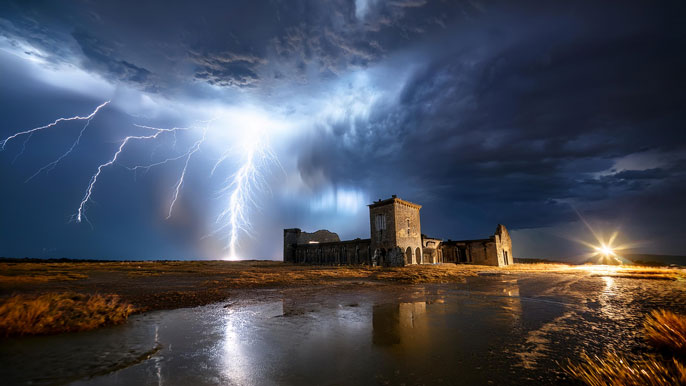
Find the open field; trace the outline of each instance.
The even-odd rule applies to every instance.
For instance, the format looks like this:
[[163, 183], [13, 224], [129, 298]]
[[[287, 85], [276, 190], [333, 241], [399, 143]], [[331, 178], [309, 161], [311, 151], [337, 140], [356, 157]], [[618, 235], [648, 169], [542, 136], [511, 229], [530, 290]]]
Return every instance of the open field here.
[[[308, 266], [266, 261], [248, 261], [238, 262], [216, 261], [143, 261], [139, 262], [66, 262], [46, 263], [6, 262], [0, 263], [0, 306], [4, 305], [5, 313], [0, 312], [0, 319], [9, 318], [11, 309], [19, 303], [37, 305], [36, 313], [44, 309], [47, 304], [60, 304], [60, 313], [68, 315], [64, 299], [83, 299], [72, 303], [75, 308], [82, 307], [82, 315], [92, 315], [97, 320], [83, 324], [75, 324], [72, 330], [91, 329], [109, 322], [100, 310], [91, 311], [92, 305], [86, 304], [93, 295], [116, 296], [119, 305], [110, 309], [116, 314], [111, 319], [121, 322], [121, 310], [125, 309], [126, 313], [197, 306], [239, 297], [250, 297], [249, 290], [265, 288], [290, 288], [320, 286], [341, 289], [348, 287], [430, 283], [447, 283], [463, 281], [467, 277], [482, 274], [510, 274], [544, 272], [548, 273], [662, 280], [686, 280], [686, 269], [625, 266], [572, 266], [560, 264], [518, 264], [500, 268], [496, 267], [452, 264], [412, 266], [401, 268], [390, 268], [355, 266]], [[69, 326], [55, 330], [48, 327], [44, 332], [69, 331]], [[55, 316], [43, 315], [49, 319]]]
[[19, 294], [36, 295], [53, 292], [71, 292], [87, 294], [116, 294], [140, 311], [202, 305], [226, 299], [234, 289], [275, 288], [306, 286], [328, 286], [396, 284], [447, 283], [461, 280], [465, 277], [480, 274], [531, 272], [551, 272], [563, 274], [584, 274], [596, 276], [672, 280], [686, 280], [686, 269], [627, 266], [575, 266], [560, 264], [517, 264], [501, 268], [487, 266], [447, 264], [412, 266], [400, 268], [391, 268], [356, 266], [318, 266], [298, 265], [268, 261], [143, 261], [137, 262], [0, 263], [0, 300]]

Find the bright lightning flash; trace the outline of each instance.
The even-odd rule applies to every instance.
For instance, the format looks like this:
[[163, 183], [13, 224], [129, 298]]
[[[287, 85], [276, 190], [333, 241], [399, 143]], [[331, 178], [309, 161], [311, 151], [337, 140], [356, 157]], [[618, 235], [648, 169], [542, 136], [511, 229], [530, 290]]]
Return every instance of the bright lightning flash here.
[[[251, 234], [252, 229], [247, 212], [249, 207], [257, 205], [255, 197], [258, 192], [268, 190], [263, 171], [273, 164], [281, 166], [269, 143], [267, 130], [282, 124], [266, 119], [264, 114], [249, 109], [233, 115], [232, 123], [238, 123], [239, 133], [231, 133], [230, 141], [235, 145], [224, 152], [211, 171], [213, 175], [218, 167], [234, 155], [238, 154], [238, 168], [224, 183], [224, 188], [219, 191], [225, 197], [226, 205], [217, 218], [218, 228], [213, 232], [227, 231], [229, 259], [237, 259], [236, 250], [240, 233]], [[122, 139], [113, 155], [105, 162], [99, 165], [91, 177], [85, 192], [72, 219], [77, 222], [87, 221], [86, 208], [91, 201], [97, 183], [106, 168], [118, 165], [135, 172], [178, 161], [183, 161], [183, 167], [173, 189], [166, 218], [171, 217], [185, 179], [191, 159], [207, 140], [209, 126], [216, 118], [205, 122], [205, 127], [179, 128], [161, 128], [139, 125], [134, 125], [151, 133], [144, 135], [130, 135]], [[200, 130], [202, 134], [184, 153], [154, 163], [131, 166], [121, 165], [120, 157], [130, 143], [138, 141], [154, 141], [165, 135], [173, 135], [173, 148], [176, 149], [176, 136], [179, 131]], [[7, 143], [21, 136], [27, 136], [23, 143], [21, 151], [15, 158], [23, 153], [31, 136], [40, 131], [55, 127], [61, 122], [79, 120], [86, 122], [69, 149], [56, 159], [41, 168], [28, 178], [27, 182], [36, 177], [43, 171], [48, 172], [53, 169], [78, 146], [86, 129], [99, 111], [111, 102], [107, 101], [99, 105], [90, 115], [60, 118], [49, 124], [16, 133], [0, 141], [0, 151], [4, 150]]]
[[270, 146], [266, 130], [276, 124], [254, 116], [248, 118], [248, 122], [243, 122], [246, 126], [242, 136], [237, 145], [238, 149], [234, 148], [227, 150], [216, 163], [212, 171], [213, 174], [221, 164], [228, 159], [231, 154], [240, 153], [239, 166], [238, 170], [225, 181], [225, 186], [220, 192], [226, 198], [226, 205], [216, 220], [220, 227], [215, 232], [228, 230], [227, 238], [229, 254], [227, 258], [231, 260], [238, 260], [236, 249], [240, 232], [251, 235], [252, 228], [247, 211], [250, 206], [258, 207], [254, 197], [258, 191], [269, 190], [263, 172], [271, 164], [281, 165]]
[[[53, 122], [49, 124], [20, 132], [14, 134], [6, 138], [0, 142], [0, 150], [4, 150], [7, 143], [8, 142], [20, 136], [25, 135], [31, 135], [36, 132], [55, 127], [58, 123], [67, 121], [82, 120], [86, 120], [86, 124], [80, 133], [79, 137], [77, 139], [76, 143], [77, 145], [85, 129], [96, 114], [105, 106], [111, 102], [108, 100], [100, 105], [90, 114], [86, 116], [77, 116], [66, 118], [59, 118]], [[73, 149], [73, 145], [72, 148], [67, 152], [69, 152]]]

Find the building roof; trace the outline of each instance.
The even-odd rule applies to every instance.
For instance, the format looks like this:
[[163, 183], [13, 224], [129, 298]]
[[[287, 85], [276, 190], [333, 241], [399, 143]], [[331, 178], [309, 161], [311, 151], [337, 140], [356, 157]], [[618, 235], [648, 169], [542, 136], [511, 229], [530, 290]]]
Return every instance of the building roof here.
[[410, 202], [397, 197], [396, 195], [392, 195], [392, 197], [387, 199], [382, 200], [380, 199], [369, 205], [367, 205], [371, 208], [373, 208], [383, 206], [395, 203], [398, 203], [410, 206], [419, 209], [423, 206]]

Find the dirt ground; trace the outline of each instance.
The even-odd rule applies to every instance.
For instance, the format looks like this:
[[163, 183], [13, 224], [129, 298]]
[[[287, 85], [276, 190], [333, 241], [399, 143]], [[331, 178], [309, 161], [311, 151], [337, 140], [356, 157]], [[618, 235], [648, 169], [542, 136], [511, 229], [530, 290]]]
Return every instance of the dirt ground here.
[[69, 262], [41, 263], [7, 262], [0, 263], [0, 303], [14, 295], [38, 295], [47, 293], [72, 292], [84, 294], [116, 294], [124, 301], [133, 305], [137, 312], [197, 306], [244, 296], [252, 289], [267, 288], [319, 287], [342, 289], [352, 286], [361, 286], [425, 283], [445, 283], [461, 281], [467, 276], [475, 276], [481, 274], [513, 274], [539, 271], [577, 274], [581, 271], [592, 276], [636, 277], [665, 280], [686, 280], [686, 269], [652, 268], [629, 266], [615, 267], [609, 266], [573, 266], [553, 264], [517, 264], [503, 268], [484, 266], [447, 264], [413, 266], [398, 268], [351, 266], [308, 266], [269, 261], [142, 261], [138, 262]]

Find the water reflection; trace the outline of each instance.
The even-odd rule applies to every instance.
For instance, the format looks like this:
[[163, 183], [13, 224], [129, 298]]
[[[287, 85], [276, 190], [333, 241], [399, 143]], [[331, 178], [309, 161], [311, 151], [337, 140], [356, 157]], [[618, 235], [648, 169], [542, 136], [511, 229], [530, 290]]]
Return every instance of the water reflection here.
[[[226, 308], [220, 305], [161, 312], [136, 316], [125, 326], [69, 336], [46, 337], [0, 342], [0, 379], [10, 384], [43, 383], [65, 383], [80, 379], [75, 385], [148, 384], [152, 385], [215, 384], [265, 385], [318, 384], [484, 384], [517, 384], [538, 374], [537, 380], [551, 380], [549, 373], [557, 360], [563, 360], [567, 354], [549, 359], [579, 336], [592, 333], [578, 324], [579, 301], [572, 307], [552, 296], [569, 277], [519, 280], [506, 276], [471, 278], [459, 285], [436, 285], [384, 288], [365, 288], [336, 292], [329, 290], [276, 292], [265, 300]], [[584, 278], [586, 285], [570, 284], [564, 291], [577, 291], [597, 305], [582, 309], [605, 326], [608, 318], [625, 318], [628, 313], [639, 317], [623, 320], [622, 328], [640, 324], [642, 314], [635, 303], [627, 303], [625, 282], [616, 279]], [[102, 376], [88, 377], [151, 348], [159, 344], [163, 348], [147, 361], [129, 363], [128, 367]], [[595, 335], [587, 343], [607, 346], [614, 339], [627, 339], [616, 334]], [[521, 368], [522, 357], [532, 363], [528, 370]], [[660, 283], [674, 286], [680, 283]]]
[[373, 306], [373, 318], [372, 322], [373, 336], [372, 340], [375, 345], [386, 346], [397, 344], [401, 344], [403, 335], [410, 336], [422, 336], [427, 334], [427, 323], [421, 323], [422, 318], [426, 313], [426, 302], [415, 302], [411, 303], [387, 304], [377, 305]]

